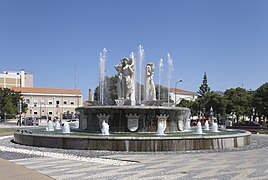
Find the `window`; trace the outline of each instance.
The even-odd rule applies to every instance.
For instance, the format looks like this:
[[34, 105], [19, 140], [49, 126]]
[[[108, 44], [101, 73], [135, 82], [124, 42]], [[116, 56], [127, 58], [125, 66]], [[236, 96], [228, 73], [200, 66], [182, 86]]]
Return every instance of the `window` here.
[[34, 111], [34, 115], [37, 115], [37, 111]]
[[41, 104], [45, 104], [45, 100], [43, 99], [41, 99]]
[[37, 102], [37, 99], [34, 99], [34, 104], [37, 104], [38, 100]]
[[73, 105], [74, 105], [74, 101], [70, 101], [70, 104]]
[[53, 100], [50, 99], [48, 102], [49, 105], [52, 105], [53, 104]]
[[51, 111], [49, 111], [49, 115], [52, 115], [54, 113]]
[[30, 104], [30, 99], [26, 99], [26, 104]]
[[67, 100], [63, 100], [63, 104], [66, 105], [67, 105]]
[[34, 105], [36, 108], [37, 104], [37, 99], [34, 99]]
[[60, 103], [60, 101], [58, 99], [56, 102], [56, 105], [59, 105]]

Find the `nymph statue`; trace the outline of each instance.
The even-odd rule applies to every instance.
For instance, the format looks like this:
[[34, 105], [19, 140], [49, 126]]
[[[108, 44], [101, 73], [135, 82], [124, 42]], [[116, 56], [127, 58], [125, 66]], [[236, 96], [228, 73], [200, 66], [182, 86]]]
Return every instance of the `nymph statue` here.
[[118, 99], [130, 99], [133, 91], [133, 86], [134, 64], [133, 60], [130, 58], [124, 58], [121, 60], [121, 64], [115, 65], [115, 68], [118, 74], [117, 87], [117, 91]]
[[156, 100], [156, 92], [154, 83], [153, 78], [154, 71], [155, 67], [153, 63], [148, 63], [145, 70], [145, 100], [148, 101], [152, 100]]

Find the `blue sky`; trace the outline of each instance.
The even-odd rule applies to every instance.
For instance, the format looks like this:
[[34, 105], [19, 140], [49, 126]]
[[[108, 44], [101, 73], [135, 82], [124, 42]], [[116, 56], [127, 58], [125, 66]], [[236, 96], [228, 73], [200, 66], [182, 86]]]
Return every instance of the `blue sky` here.
[[[0, 71], [7, 70], [17, 70], [24, 69], [34, 74], [34, 87], [63, 88], [75, 88], [75, 65], [76, 67], [77, 87], [81, 90], [86, 99], [88, 88], [94, 89], [98, 84], [98, 71], [99, 53], [106, 47], [108, 51], [107, 64], [107, 73], [110, 77], [116, 73], [113, 66], [119, 63], [120, 59], [128, 56], [132, 51], [136, 54], [140, 44], [145, 48], [145, 62], [153, 62], [158, 66], [160, 58], [164, 59], [164, 68], [167, 68], [167, 53], [170, 53], [174, 61], [174, 72], [171, 84], [175, 84], [176, 80], [183, 79], [183, 83], [178, 84], [180, 88], [196, 92], [202, 82], [204, 71], [207, 72], [208, 82], [212, 90], [224, 91], [229, 88], [242, 86], [247, 89], [256, 89], [268, 80], [268, 1], [263, 0], [150, 0], [6, 0], [0, 0], [0, 60], [1, 64]], [[155, 83], [158, 83], [158, 73], [156, 68], [155, 77]], [[162, 82], [165, 86], [166, 79]]]

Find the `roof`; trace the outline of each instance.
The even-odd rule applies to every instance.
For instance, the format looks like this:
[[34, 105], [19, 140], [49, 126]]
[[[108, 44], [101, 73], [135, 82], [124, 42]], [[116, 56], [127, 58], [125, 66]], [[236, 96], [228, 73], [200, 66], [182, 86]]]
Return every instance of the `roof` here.
[[19, 87], [12, 87], [9, 89], [16, 91], [16, 92], [27, 93], [36, 93], [53, 94], [79, 94], [80, 96], [81, 92], [79, 89], [64, 89], [48, 88], [35, 88]]
[[197, 93], [185, 90], [180, 89], [176, 88], [178, 89], [174, 88], [170, 88], [170, 91], [172, 91], [176, 93], [189, 94], [193, 94], [193, 95]]
[[[193, 92], [181, 89], [175, 88], [170, 88], [170, 91], [183, 94], [188, 94], [195, 95], [198, 93], [194, 92]], [[168, 89], [168, 88], [162, 85], [160, 85], [162, 87]], [[155, 84], [156, 87], [159, 86], [159, 84]]]

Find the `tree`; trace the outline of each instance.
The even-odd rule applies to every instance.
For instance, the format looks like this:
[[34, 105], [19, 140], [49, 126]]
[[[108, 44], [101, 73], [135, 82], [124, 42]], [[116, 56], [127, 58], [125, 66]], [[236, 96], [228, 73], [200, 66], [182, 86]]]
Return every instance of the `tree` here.
[[210, 93], [210, 87], [209, 87], [207, 78], [206, 71], [204, 74], [203, 81], [200, 87], [199, 86], [199, 91], [197, 93], [199, 94], [197, 95], [201, 97], [207, 94], [209, 91]]
[[240, 116], [244, 116], [249, 114], [250, 112], [250, 104], [251, 100], [250, 97], [250, 93], [246, 90], [242, 88], [239, 87], [235, 89], [233, 88], [226, 90], [224, 94], [224, 98], [226, 102], [226, 113], [231, 114], [231, 113], [235, 113], [237, 117], [238, 120]]
[[182, 99], [179, 104], [175, 105], [179, 107], [184, 107], [191, 108], [191, 107], [193, 103], [193, 101], [185, 100], [187, 99]]
[[21, 113], [25, 113], [27, 110], [27, 104], [24, 103], [23, 100], [22, 96], [20, 92], [16, 92], [7, 88], [0, 88], [0, 113], [3, 117], [3, 114], [7, 114], [8, 119], [9, 118], [12, 118], [18, 114], [18, 102], [20, 102], [22, 103], [21, 108]]
[[180, 102], [179, 106], [187, 107], [191, 109], [192, 115], [198, 116], [200, 112], [201, 111], [205, 113], [205, 117], [209, 117], [211, 107], [213, 107], [213, 111], [217, 118], [218, 120], [220, 117], [220, 115], [224, 115], [225, 113], [226, 108], [226, 104], [222, 95], [218, 92], [210, 91], [212, 92], [209, 92], [205, 95], [201, 97], [199, 97], [194, 101], [190, 101], [184, 100]]
[[191, 101], [183, 99], [182, 99], [178, 105], [176, 106], [181, 107], [186, 107], [190, 109], [191, 110], [191, 114], [194, 116], [198, 116], [200, 112], [201, 108], [200, 101], [200, 99], [196, 99], [195, 101]]
[[214, 114], [217, 118], [219, 121], [219, 115], [223, 115], [225, 114], [226, 104], [224, 99], [222, 95], [217, 92], [211, 91], [212, 92], [208, 92], [204, 97], [203, 95], [204, 103], [204, 107], [206, 111], [206, 113], [205, 111], [207, 118], [210, 114], [210, 110], [212, 106]]
[[256, 113], [260, 116], [263, 116], [267, 118], [268, 116], [268, 83], [265, 83], [256, 90], [253, 96], [253, 100], [252, 101], [253, 107], [257, 108], [256, 109]]
[[[114, 101], [117, 97], [117, 75], [110, 77], [110, 78], [106, 76], [105, 79], [104, 86], [104, 105], [115, 105], [115, 101]], [[99, 88], [99, 86], [98, 85], [95, 89], [94, 94], [94, 101], [100, 101]]]

